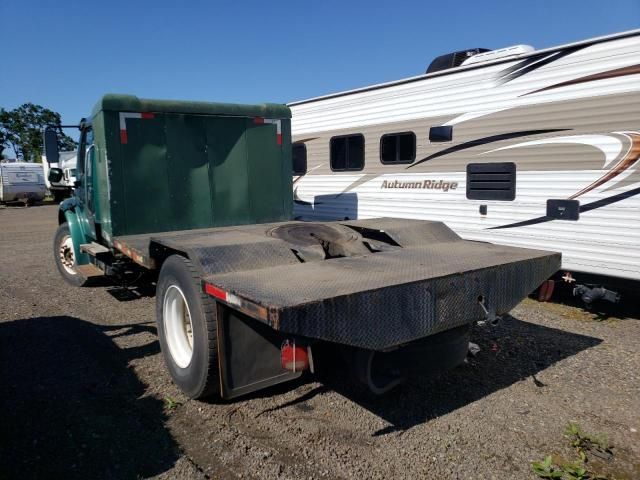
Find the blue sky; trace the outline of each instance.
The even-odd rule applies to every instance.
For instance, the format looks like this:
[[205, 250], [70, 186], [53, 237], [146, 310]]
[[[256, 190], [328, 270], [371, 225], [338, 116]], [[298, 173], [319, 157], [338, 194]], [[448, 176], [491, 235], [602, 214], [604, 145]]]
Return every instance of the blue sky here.
[[0, 1], [1, 37], [4, 44], [0, 77], [0, 107], [11, 108], [29, 100], [61, 112], [64, 122], [75, 123], [92, 108], [99, 96], [107, 92], [135, 94], [144, 97], [239, 102], [285, 102], [420, 74], [434, 56], [451, 51], [475, 47], [497, 48], [522, 43], [542, 48], [640, 27], [640, 0], [601, 1], [584, 0], [542, 1], [412, 1], [375, 2], [371, 1], [234, 1], [172, 2], [161, 0], [150, 2], [134, 0], [84, 1], [4, 0]]

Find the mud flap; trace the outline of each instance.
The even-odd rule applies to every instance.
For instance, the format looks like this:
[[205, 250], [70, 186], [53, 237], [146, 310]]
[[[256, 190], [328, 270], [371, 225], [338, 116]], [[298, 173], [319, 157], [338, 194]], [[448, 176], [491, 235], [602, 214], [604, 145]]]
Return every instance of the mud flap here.
[[219, 303], [217, 309], [218, 354], [220, 374], [221, 394], [222, 398], [229, 399], [301, 377], [302, 372], [293, 372], [283, 369], [281, 365], [281, 346], [286, 337], [266, 325]]

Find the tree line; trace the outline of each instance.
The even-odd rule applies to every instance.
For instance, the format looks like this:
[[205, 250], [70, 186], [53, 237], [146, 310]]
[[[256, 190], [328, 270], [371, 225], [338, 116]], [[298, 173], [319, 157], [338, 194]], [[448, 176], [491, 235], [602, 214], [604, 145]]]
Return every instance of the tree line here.
[[60, 114], [40, 105], [30, 103], [26, 103], [12, 110], [0, 109], [0, 158], [4, 158], [6, 151], [11, 150], [18, 160], [34, 162], [40, 162], [43, 149], [43, 131], [45, 127], [52, 126], [58, 130], [58, 142], [60, 151], [71, 151], [76, 149], [78, 143], [64, 133], [60, 127], [61, 123]]

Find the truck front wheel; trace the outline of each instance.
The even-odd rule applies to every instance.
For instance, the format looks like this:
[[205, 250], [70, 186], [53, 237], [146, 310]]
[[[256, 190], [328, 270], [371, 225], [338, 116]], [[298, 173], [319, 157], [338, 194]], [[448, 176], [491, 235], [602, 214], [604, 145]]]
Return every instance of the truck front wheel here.
[[216, 306], [214, 301], [202, 292], [199, 274], [190, 261], [180, 255], [171, 255], [162, 265], [157, 284], [156, 303], [158, 335], [165, 362], [174, 381], [185, 394], [192, 398], [199, 398], [213, 395], [219, 391], [217, 352], [217, 339]]
[[54, 237], [54, 242], [53, 247], [55, 263], [60, 273], [66, 282], [74, 286], [80, 287], [87, 284], [87, 278], [78, 271], [74, 252], [73, 243], [67, 223], [62, 223], [58, 228]]

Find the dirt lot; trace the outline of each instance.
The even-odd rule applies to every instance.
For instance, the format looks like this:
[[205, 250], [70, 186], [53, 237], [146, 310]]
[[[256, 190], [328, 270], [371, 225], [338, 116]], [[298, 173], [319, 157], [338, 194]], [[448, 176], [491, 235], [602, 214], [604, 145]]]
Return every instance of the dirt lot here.
[[130, 298], [111, 285], [75, 290], [64, 285], [52, 261], [51, 245], [56, 223], [56, 206], [29, 207], [0, 209], [0, 478], [291, 478], [534, 478], [529, 463], [550, 454], [567, 459], [577, 456], [562, 433], [567, 422], [576, 421], [588, 432], [606, 434], [613, 447], [613, 461], [591, 459], [590, 465], [616, 478], [640, 478], [640, 321], [637, 306], [596, 316], [573, 306], [524, 301], [497, 330], [477, 330], [473, 337], [483, 350], [465, 364], [437, 378], [419, 378], [381, 399], [363, 395], [337, 372], [321, 384], [309, 377], [232, 403], [189, 401], [176, 390], [165, 370], [155, 337], [154, 297]]

